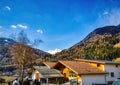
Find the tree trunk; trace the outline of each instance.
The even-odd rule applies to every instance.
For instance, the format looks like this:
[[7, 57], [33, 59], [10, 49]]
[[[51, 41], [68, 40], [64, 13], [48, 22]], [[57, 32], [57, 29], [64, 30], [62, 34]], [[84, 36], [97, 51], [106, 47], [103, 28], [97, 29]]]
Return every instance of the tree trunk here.
[[22, 70], [21, 79], [22, 85], [23, 85], [23, 81], [24, 75], [24, 66], [22, 64]]

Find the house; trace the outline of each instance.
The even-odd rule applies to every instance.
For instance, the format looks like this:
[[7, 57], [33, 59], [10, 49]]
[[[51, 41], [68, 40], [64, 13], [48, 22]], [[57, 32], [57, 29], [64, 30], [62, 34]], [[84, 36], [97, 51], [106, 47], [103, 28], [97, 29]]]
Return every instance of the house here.
[[107, 74], [106, 72], [101, 70], [96, 67], [95, 67], [90, 64], [85, 62], [73, 61], [58, 61], [54, 67], [53, 68], [58, 70], [63, 74], [65, 78], [69, 80], [71, 83], [74, 82], [79, 83], [79, 85], [92, 85], [94, 83], [100, 84], [99, 83], [105, 84], [106, 83], [105, 80], [106, 80], [105, 77], [106, 79], [105, 75]]
[[41, 67], [38, 68], [37, 66], [37, 69], [34, 70], [32, 74], [32, 79], [35, 80], [35, 79], [40, 80], [40, 81], [43, 85], [44, 82], [45, 84], [52, 83], [56, 83], [54, 84], [58, 83], [57, 84], [61, 82], [59, 81], [61, 77], [62, 79], [64, 76], [60, 73], [61, 72], [55, 69], [51, 69], [45, 66], [41, 66]]
[[79, 59], [75, 59], [80, 62], [85, 62], [90, 64], [95, 67], [96, 67], [101, 70], [104, 71], [108, 72], [108, 74], [106, 74], [106, 82], [108, 83], [113, 81], [118, 78], [120, 78], [120, 63], [116, 62], [108, 61], [101, 61], [89, 60]]

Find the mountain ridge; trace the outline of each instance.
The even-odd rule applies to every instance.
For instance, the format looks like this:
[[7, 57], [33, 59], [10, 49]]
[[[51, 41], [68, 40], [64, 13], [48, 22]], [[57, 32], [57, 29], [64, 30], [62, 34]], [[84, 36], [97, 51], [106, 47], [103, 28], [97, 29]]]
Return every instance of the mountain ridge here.
[[58, 59], [54, 59], [56, 60], [63, 59], [68, 60], [77, 59], [75, 58], [90, 59], [94, 59], [98, 60], [96, 59], [105, 60], [111, 60], [120, 56], [120, 53], [118, 53], [120, 50], [118, 48], [114, 48], [114, 45], [120, 42], [120, 25], [117, 26], [109, 26], [101, 27], [96, 29], [90, 33], [81, 41], [69, 48], [64, 50], [59, 53], [58, 53], [54, 56], [53, 57]]
[[[11, 56], [9, 52], [10, 49], [8, 48], [15, 43], [18, 43], [12, 39], [8, 38], [1, 37], [0, 40], [0, 66], [9, 65], [11, 65], [11, 60], [12, 62]], [[35, 54], [36, 52], [39, 57], [36, 58], [48, 57], [52, 55], [39, 49], [33, 48], [35, 52]]]

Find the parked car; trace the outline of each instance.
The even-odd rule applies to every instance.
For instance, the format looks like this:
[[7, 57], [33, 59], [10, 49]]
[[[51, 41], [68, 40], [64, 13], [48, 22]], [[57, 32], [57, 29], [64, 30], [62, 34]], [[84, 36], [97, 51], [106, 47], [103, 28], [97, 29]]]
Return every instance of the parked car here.
[[118, 79], [116, 80], [111, 84], [114, 85], [120, 85], [120, 79]]

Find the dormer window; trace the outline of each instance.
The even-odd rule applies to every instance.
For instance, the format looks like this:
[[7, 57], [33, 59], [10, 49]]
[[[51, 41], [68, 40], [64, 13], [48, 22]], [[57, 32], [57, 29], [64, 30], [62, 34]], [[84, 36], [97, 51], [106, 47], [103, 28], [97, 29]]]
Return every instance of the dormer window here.
[[97, 67], [100, 67], [100, 64], [97, 64]]

